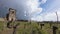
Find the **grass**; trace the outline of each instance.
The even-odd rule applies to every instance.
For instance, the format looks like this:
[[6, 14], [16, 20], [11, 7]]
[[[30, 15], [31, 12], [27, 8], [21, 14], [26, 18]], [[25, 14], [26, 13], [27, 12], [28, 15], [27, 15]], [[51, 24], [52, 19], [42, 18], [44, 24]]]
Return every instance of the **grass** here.
[[[29, 22], [15, 22], [14, 24], [16, 25], [18, 23], [20, 24], [16, 30], [16, 34], [52, 34], [53, 33], [52, 30], [53, 32], [52, 27], [58, 24], [54, 24], [52, 23], [53, 24], [48, 23], [44, 23], [44, 27], [43, 25], [42, 30], [40, 25], [41, 23], [38, 25], [38, 23], [34, 22], [33, 22], [30, 24]], [[4, 22], [0, 22], [0, 31], [2, 31], [4, 27], [4, 23], [6, 25]], [[59, 23], [57, 27], [58, 27], [56, 34], [57, 32], [57, 34], [60, 33], [60, 24]]]
[[1, 20], [0, 22], [0, 31], [4, 30], [3, 29], [4, 24]]

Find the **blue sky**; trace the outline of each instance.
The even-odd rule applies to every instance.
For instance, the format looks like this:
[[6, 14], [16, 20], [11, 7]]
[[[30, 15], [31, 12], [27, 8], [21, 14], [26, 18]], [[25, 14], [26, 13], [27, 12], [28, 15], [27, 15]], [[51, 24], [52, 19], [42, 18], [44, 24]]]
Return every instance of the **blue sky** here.
[[8, 9], [11, 8], [13, 8], [17, 10], [16, 13], [17, 20], [18, 19], [29, 20], [32, 19], [30, 20], [41, 21], [57, 21], [56, 17], [56, 13], [55, 12], [59, 13], [58, 14], [59, 20], [60, 22], [60, 0], [0, 0], [0, 17], [5, 17], [6, 13], [8, 13]]
[[[56, 18], [58, 18], [56, 17], [56, 13], [55, 12], [57, 12], [58, 13], [58, 17], [60, 17], [60, 14], [59, 13], [60, 13], [60, 0], [46, 0], [46, 2], [40, 5], [41, 8], [43, 8], [42, 12], [41, 12], [39, 14], [35, 16], [35, 18], [32, 18], [33, 20], [37, 20], [37, 21], [57, 21], [57, 19]], [[59, 21], [60, 21], [60, 18], [59, 18]], [[36, 17], [36, 16], [38, 16]]]

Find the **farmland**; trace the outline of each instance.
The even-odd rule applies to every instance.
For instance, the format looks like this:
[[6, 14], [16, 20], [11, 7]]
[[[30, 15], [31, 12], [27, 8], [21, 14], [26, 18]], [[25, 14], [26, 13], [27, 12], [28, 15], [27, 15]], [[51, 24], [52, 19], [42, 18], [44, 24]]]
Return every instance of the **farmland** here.
[[[17, 21], [10, 24], [16, 25], [18, 22], [19, 24], [16, 29], [15, 32], [16, 30], [15, 34], [53, 34], [53, 27], [54, 25], [57, 29], [56, 30], [56, 34], [60, 34], [60, 23], [56, 23], [55, 21], [55, 23], [51, 22], [42, 22], [44, 23], [40, 22], [25, 22], [21, 21]], [[7, 23], [8, 22], [4, 22], [0, 21], [0, 34], [13, 34], [13, 30], [15, 29], [11, 28], [10, 29], [6, 27]]]

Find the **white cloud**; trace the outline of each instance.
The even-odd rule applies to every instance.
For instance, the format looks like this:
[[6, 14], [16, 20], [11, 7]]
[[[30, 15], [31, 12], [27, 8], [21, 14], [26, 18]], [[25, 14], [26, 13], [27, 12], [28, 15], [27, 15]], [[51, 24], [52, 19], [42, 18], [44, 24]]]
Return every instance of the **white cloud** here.
[[57, 11], [58, 17], [59, 22], [60, 20], [60, 9], [57, 9], [57, 10], [50, 12], [45, 15], [45, 20], [48, 21], [57, 21], [57, 18], [56, 13]]
[[35, 16], [37, 17], [32, 17], [31, 20], [38, 21], [43, 21], [43, 20], [42, 16]]
[[[39, 0], [27, 0], [27, 3], [26, 1], [28, 10], [27, 12], [28, 12], [30, 16], [29, 16], [32, 20], [36, 20], [34, 19], [35, 15], [37, 19], [39, 19], [39, 16], [36, 16], [38, 14], [42, 12], [43, 8], [40, 7], [41, 4], [46, 2], [48, 0], [42, 0], [40, 3]], [[39, 7], [39, 8], [38, 9], [38, 7]]]
[[46, 3], [47, 0], [42, 0], [41, 3], [44, 3], [42, 4]]
[[[60, 22], [60, 1], [59, 3], [60, 0], [54, 0], [56, 1], [52, 2], [44, 14], [33, 17], [32, 20], [36, 19], [34, 20], [37, 21], [57, 21], [56, 10], [58, 15], [58, 19]], [[42, 0], [41, 4], [44, 3], [46, 3], [44, 2], [48, 0], [46, 0]], [[57, 2], [57, 3], [56, 4], [56, 2]]]
[[[43, 8], [39, 7], [42, 4], [46, 3], [47, 0], [43, 0], [40, 3], [39, 0], [29, 0], [29, 1], [27, 1], [27, 5], [30, 9], [29, 10], [31, 10], [31, 12], [29, 11], [30, 15], [33, 15], [31, 16], [31, 20], [35, 20], [35, 21], [43, 21], [41, 14], [40, 16], [36, 16], [37, 14], [41, 13], [43, 9]], [[39, 8], [38, 7], [39, 7]]]
[[[8, 0], [8, 2], [6, 0], [5, 1], [4, 0], [1, 0], [4, 5], [2, 6], [7, 7], [7, 10], [8, 10], [8, 8], [13, 8], [17, 10], [17, 13], [16, 14], [17, 14], [17, 17], [18, 19], [25, 19], [25, 18], [28, 19], [29, 17], [34, 18], [35, 15], [39, 13], [42, 12], [43, 8], [40, 7], [41, 4], [46, 2], [46, 0], [43, 0], [40, 3], [39, 0]], [[39, 17], [37, 16], [37, 18]], [[31, 15], [31, 16], [28, 15]], [[0, 3], [1, 3], [1, 2]], [[26, 12], [25, 11], [26, 11]], [[4, 13], [5, 13], [5, 12]], [[3, 13], [2, 13], [3, 14]], [[27, 14], [26, 14], [27, 13]], [[26, 17], [27, 16], [27, 17]], [[32, 16], [32, 17], [31, 16]]]
[[49, 12], [51, 13], [47, 13], [44, 18], [45, 21], [56, 21], [56, 16], [55, 12]]
[[46, 13], [48, 14], [43, 15], [45, 14], [41, 15], [40, 15], [36, 17], [32, 18], [32, 20], [39, 21], [57, 21], [56, 11], [58, 15], [58, 19], [60, 22], [60, 8], [53, 11], [49, 12]]
[[[42, 9], [37, 7], [40, 5], [38, 1], [39, 0], [27, 0], [27, 6], [29, 9], [28, 8], [29, 13], [41, 12], [42, 10]], [[40, 12], [40, 10], [41, 10], [41, 11]]]

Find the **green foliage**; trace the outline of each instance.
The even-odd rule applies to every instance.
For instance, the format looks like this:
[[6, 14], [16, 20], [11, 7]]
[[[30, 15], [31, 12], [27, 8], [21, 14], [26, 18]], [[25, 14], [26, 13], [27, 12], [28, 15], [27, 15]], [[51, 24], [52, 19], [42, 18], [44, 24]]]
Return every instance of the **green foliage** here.
[[4, 25], [2, 21], [0, 21], [0, 31], [4, 30], [3, 29], [3, 25]]
[[[52, 28], [50, 28], [50, 23], [44, 23], [44, 27], [43, 25], [42, 30], [40, 24], [39, 25], [35, 22], [33, 22], [30, 24], [29, 22], [14, 22], [10, 24], [12, 25], [12, 26], [17, 24], [18, 23], [20, 24], [17, 29], [16, 32], [18, 34], [50, 34], [50, 29], [52, 31]], [[0, 22], [0, 32], [4, 27], [3, 28], [4, 24], [6, 25], [4, 22]], [[60, 24], [58, 24], [59, 26], [58, 27], [57, 34], [58, 34], [59, 31], [60, 33]], [[52, 25], [54, 25], [53, 22]], [[52, 26], [51, 25], [51, 27], [52, 27]], [[51, 32], [51, 33], [52, 33], [53, 32]]]

